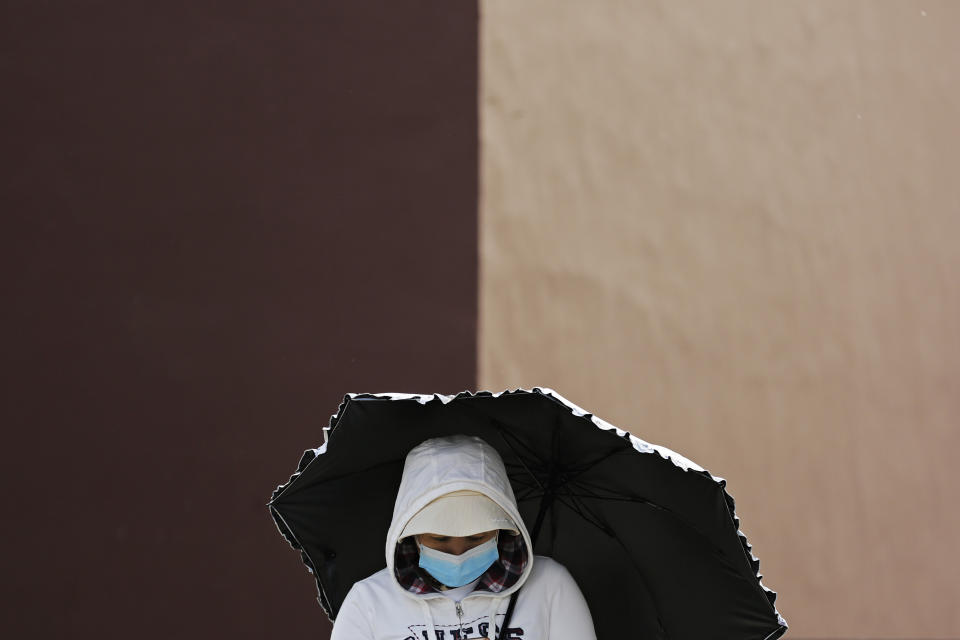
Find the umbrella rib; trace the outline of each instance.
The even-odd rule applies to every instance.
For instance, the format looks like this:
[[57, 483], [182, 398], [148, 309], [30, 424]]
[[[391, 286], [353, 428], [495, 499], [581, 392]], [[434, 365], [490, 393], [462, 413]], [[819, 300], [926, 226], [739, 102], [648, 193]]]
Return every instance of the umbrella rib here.
[[700, 537], [708, 546], [712, 547], [717, 555], [726, 557], [726, 554], [721, 547], [712, 542], [708, 535], [704, 533], [695, 525], [672, 510], [668, 508], [651, 501], [644, 498], [625, 496], [605, 496], [594, 494], [589, 494], [583, 495], [570, 493], [569, 495], [581, 498], [590, 498], [600, 500], [627, 502], [638, 504], [642, 504], [656, 509], [674, 518], [690, 529]]
[[634, 558], [626, 544], [613, 532], [613, 538], [621, 548], [631, 564], [636, 571], [640, 579], [641, 584], [646, 591], [647, 595], [656, 615], [658, 623], [662, 626], [660, 611], [652, 589], [651, 589], [646, 577], [639, 564]]
[[[509, 429], [504, 427], [510, 426], [497, 419], [493, 419], [499, 434], [519, 459], [520, 457], [519, 453], [509, 443], [506, 436], [511, 435]], [[521, 439], [517, 438], [514, 438], [515, 442], [525, 449], [532, 458], [538, 460], [540, 459], [538, 453], [534, 450]]]
[[610, 451], [602, 455], [596, 459], [574, 468], [568, 478], [570, 480], [574, 479], [586, 472], [592, 469], [597, 465], [615, 455], [624, 451], [624, 449], [619, 448]]
[[508, 470], [508, 475], [511, 482], [516, 482], [532, 486], [537, 486], [538, 488], [542, 488], [542, 484], [540, 484], [536, 477], [528, 467], [523, 467], [523, 465], [510, 465], [514, 470]]
[[[607, 452], [595, 459], [573, 468], [571, 475], [568, 476], [567, 480], [573, 479], [614, 455], [626, 451], [622, 446]], [[503, 428], [509, 426], [499, 420], [493, 419], [496, 425], [499, 433], [504, 441], [525, 468], [529, 472], [526, 464], [520, 454], [510, 443], [506, 438], [510, 430]], [[515, 442], [525, 449], [534, 460], [541, 461], [537, 452], [530, 447], [522, 440], [518, 438], [514, 438]]]
[[[546, 492], [547, 490], [536, 476], [531, 470], [522, 456], [513, 445], [508, 437], [511, 436], [510, 429], [516, 428], [492, 416], [487, 415], [495, 427], [501, 439], [515, 456], [525, 470], [534, 481], [540, 489]], [[533, 460], [540, 461], [539, 457], [535, 451], [519, 438], [513, 438], [514, 442], [527, 451]], [[469, 405], [461, 404], [457, 407], [465, 409], [474, 414], [483, 414], [479, 410]]]
[[290, 497], [302, 490], [307, 488], [341, 480], [354, 476], [393, 465], [403, 465], [403, 460], [389, 460], [361, 469], [349, 471], [336, 476], [326, 478], [321, 481], [310, 481], [303, 479], [303, 473], [299, 474], [289, 482], [287, 486], [282, 493], [268, 503], [268, 507], [280, 504], [284, 502], [291, 503]]
[[[555, 495], [556, 499], [573, 511], [586, 521], [599, 529], [603, 532], [610, 536], [615, 536], [610, 527], [604, 523], [591, 512], [589, 516], [585, 514], [583, 510], [581, 510], [582, 502], [578, 506], [575, 502], [571, 504], [566, 501], [559, 495]], [[567, 496], [574, 497], [569, 492]]]
[[[497, 425], [499, 435], [504, 442], [514, 454], [527, 473], [534, 481], [540, 489], [546, 491], [545, 487], [530, 469], [518, 451], [513, 446], [507, 438], [505, 430], [502, 427], [500, 421], [495, 421]], [[522, 441], [520, 444], [523, 445]]]
[[[527, 482], [515, 477], [510, 477], [511, 483], [522, 488], [527, 489], [541, 489], [535, 483]], [[524, 478], [526, 476], [521, 476]]]
[[[646, 499], [637, 496], [612, 492], [607, 494], [596, 493], [596, 490], [606, 490], [603, 486], [597, 483], [580, 480], [572, 484], [577, 487], [591, 493], [583, 497], [603, 499], [618, 499], [634, 501], [645, 501]], [[653, 502], [650, 502], [651, 505], [660, 508], [665, 508]]]
[[528, 499], [532, 497], [539, 497], [543, 496], [547, 493], [531, 483], [521, 483], [513, 478], [510, 478], [511, 484], [515, 487], [515, 494], [518, 499], [521, 499], [521, 492], [522, 494], [522, 499]]
[[[596, 514], [580, 501], [581, 506], [595, 518], [596, 522], [584, 516], [582, 512], [568, 504], [561, 498], [557, 496], [558, 500], [581, 515], [588, 522], [599, 528], [606, 534], [614, 539], [621, 548], [631, 564], [637, 573], [653, 607], [657, 617], [658, 621], [661, 619], [659, 609], [644, 573], [639, 564], [634, 558], [627, 546], [617, 534], [615, 530], [600, 519]], [[572, 498], [576, 498], [575, 494], [568, 491], [567, 495]]]
[[536, 495], [530, 494], [526, 494], [521, 496], [517, 496], [517, 502], [519, 503], [524, 502], [535, 499], [542, 496], [544, 494]]

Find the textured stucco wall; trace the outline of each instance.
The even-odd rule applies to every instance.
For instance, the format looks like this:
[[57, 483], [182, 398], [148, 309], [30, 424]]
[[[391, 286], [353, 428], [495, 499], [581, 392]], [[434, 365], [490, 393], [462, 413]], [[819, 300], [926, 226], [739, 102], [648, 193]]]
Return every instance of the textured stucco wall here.
[[650, 441], [676, 449], [729, 481], [743, 524], [794, 638], [960, 638], [959, 512], [954, 505], [953, 461], [960, 449], [960, 132], [960, 2], [750, 2], [481, 1], [481, 171], [479, 388], [550, 386], [599, 415]]

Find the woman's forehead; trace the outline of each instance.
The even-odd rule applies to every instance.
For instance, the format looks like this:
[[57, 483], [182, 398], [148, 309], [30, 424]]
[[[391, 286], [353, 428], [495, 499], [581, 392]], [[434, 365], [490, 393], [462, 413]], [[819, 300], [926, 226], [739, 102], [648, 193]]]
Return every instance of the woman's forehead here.
[[418, 534], [420, 535], [435, 538], [468, 538], [473, 537], [494, 535], [498, 530], [494, 529], [495, 530], [484, 531], [466, 535], [467, 536], [451, 536], [446, 534], [436, 533], [430, 533]]

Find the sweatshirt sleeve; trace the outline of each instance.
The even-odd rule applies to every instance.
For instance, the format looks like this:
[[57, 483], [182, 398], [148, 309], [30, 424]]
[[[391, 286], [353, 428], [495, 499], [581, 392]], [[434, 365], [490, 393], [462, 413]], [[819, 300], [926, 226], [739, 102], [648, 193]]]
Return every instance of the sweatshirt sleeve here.
[[586, 600], [572, 576], [566, 568], [558, 564], [559, 573], [556, 577], [555, 588], [550, 605], [550, 633], [549, 640], [596, 640], [592, 619]]
[[329, 640], [373, 640], [373, 632], [370, 626], [371, 617], [364, 604], [363, 599], [357, 584], [354, 584], [346, 596], [337, 614]]

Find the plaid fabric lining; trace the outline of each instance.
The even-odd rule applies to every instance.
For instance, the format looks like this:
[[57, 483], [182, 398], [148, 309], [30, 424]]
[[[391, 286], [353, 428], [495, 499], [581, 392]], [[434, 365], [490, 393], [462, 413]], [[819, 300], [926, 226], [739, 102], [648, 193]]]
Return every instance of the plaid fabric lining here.
[[[528, 563], [528, 552], [522, 535], [512, 535], [505, 531], [501, 531], [498, 541], [499, 559], [492, 564], [481, 577], [474, 590], [498, 593], [511, 587], [518, 581]], [[442, 585], [425, 570], [419, 567], [419, 551], [414, 536], [409, 536], [401, 540], [396, 547], [394, 572], [397, 580], [404, 588], [413, 593], [419, 594], [440, 592]]]

